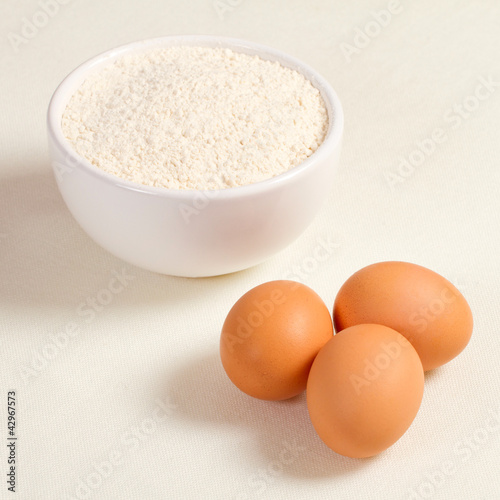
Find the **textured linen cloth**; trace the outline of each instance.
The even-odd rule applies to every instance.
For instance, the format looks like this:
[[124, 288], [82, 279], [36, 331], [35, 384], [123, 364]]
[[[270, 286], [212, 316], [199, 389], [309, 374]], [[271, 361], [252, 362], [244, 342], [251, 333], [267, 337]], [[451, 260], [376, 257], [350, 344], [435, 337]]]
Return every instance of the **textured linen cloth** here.
[[[500, 148], [500, 4], [496, 1], [455, 1], [227, 0], [84, 1], [80, 0], [3, 0], [0, 7], [0, 353], [0, 497], [23, 500], [250, 499], [500, 499], [500, 342], [499, 338]], [[45, 117], [49, 100], [58, 83], [81, 62], [105, 50], [133, 40], [172, 34], [216, 34], [248, 39], [279, 48], [311, 64], [329, 80], [343, 102], [346, 124], [339, 174], [322, 209], [308, 230], [291, 246], [259, 266], [231, 275], [206, 279], [183, 279], [150, 273], [124, 263], [96, 245], [73, 220], [57, 189], [47, 153]], [[355, 270], [374, 262], [393, 259], [414, 262], [435, 270], [453, 282], [469, 301], [476, 321], [468, 348], [451, 363], [427, 375], [422, 407], [409, 431], [389, 450], [371, 459], [357, 460], [337, 456], [320, 441], [309, 422], [304, 394], [286, 402], [259, 402], [239, 392], [226, 377], [218, 356], [220, 326], [233, 303], [251, 287], [271, 279], [294, 278], [317, 290], [330, 309], [338, 288]], [[16, 392], [16, 494], [8, 491], [8, 391]], [[328, 249], [328, 259], [314, 260], [319, 245]]]

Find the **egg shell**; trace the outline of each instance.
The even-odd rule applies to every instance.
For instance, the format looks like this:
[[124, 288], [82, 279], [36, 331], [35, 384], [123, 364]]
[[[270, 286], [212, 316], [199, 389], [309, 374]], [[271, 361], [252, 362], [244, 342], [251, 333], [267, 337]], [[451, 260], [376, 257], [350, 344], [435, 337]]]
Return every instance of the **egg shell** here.
[[354, 273], [341, 287], [335, 300], [333, 312], [334, 325], [337, 332], [354, 325], [365, 323], [378, 323], [392, 328], [404, 335], [412, 344], [418, 352], [425, 370], [430, 370], [440, 366], [454, 358], [465, 348], [471, 337], [473, 326], [472, 312], [466, 300], [456, 287], [440, 275], [424, 267], [407, 262], [388, 261], [370, 265]]
[[422, 400], [424, 387], [424, 371], [418, 355], [410, 343], [396, 331], [382, 325], [366, 324], [348, 328], [337, 334], [320, 350], [311, 368], [307, 386], [307, 406], [312, 423], [320, 438], [335, 452], [348, 457], [361, 458], [376, 455], [394, 444], [407, 430], [417, 414]]
[[254, 288], [241, 297], [234, 305], [227, 316], [222, 329], [220, 341], [220, 355], [223, 366], [231, 381], [241, 390], [251, 396], [267, 400], [278, 400], [290, 398], [302, 392], [306, 388], [308, 374], [312, 363], [319, 350], [333, 335], [332, 319], [328, 308], [320, 297], [311, 289], [305, 285], [288, 280], [266, 282]]

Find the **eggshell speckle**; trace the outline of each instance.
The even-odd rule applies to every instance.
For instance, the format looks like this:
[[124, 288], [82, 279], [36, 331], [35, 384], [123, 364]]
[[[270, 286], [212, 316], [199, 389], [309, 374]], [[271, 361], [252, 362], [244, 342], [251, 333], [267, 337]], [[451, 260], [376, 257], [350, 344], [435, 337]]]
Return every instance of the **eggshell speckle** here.
[[337, 334], [324, 345], [313, 362], [307, 385], [307, 406], [313, 426], [324, 443], [337, 453], [348, 457], [359, 458], [372, 456], [383, 451], [396, 442], [406, 431], [416, 416], [422, 400], [424, 384], [424, 372], [418, 355], [410, 343], [399, 333], [385, 326], [372, 324], [364, 324], [348, 328]]

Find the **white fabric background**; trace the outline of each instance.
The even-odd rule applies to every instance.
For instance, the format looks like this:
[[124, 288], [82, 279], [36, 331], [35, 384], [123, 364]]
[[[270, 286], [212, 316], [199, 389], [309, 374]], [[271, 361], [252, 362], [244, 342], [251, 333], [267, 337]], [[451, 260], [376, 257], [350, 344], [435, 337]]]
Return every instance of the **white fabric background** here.
[[[500, 412], [499, 233], [500, 87], [496, 87], [460, 125], [450, 119], [453, 106], [473, 96], [481, 77], [500, 82], [500, 4], [495, 1], [401, 1], [401, 11], [348, 62], [342, 49], [389, 1], [346, 2], [339, 0], [223, 0], [218, 7], [230, 6], [220, 18], [213, 0], [68, 1], [29, 42], [14, 50], [12, 34], [20, 34], [23, 17], [30, 19], [41, 9], [38, 0], [3, 0], [0, 9], [0, 253], [1, 257], [0, 302], [1, 351], [0, 382], [0, 497], [27, 500], [111, 499], [124, 500], [269, 498], [278, 499], [500, 499], [500, 425], [487, 427]], [[252, 270], [210, 279], [183, 279], [157, 275], [124, 264], [93, 243], [72, 219], [57, 190], [47, 155], [45, 113], [52, 92], [66, 74], [89, 57], [123, 43], [152, 36], [192, 33], [218, 34], [246, 38], [277, 47], [311, 64], [331, 82], [343, 102], [346, 119], [345, 138], [339, 176], [323, 209], [303, 236], [285, 251]], [[287, 402], [273, 403], [252, 400], [233, 387], [222, 370], [218, 355], [219, 331], [226, 313], [240, 295], [258, 283], [302, 273], [301, 280], [316, 290], [331, 308], [337, 289], [352, 272], [368, 264], [387, 259], [407, 260], [432, 268], [457, 284], [471, 304], [476, 324], [470, 345], [456, 360], [427, 376], [423, 405], [412, 427], [392, 449], [369, 460], [352, 460], [335, 455], [316, 436], [308, 420], [304, 395]], [[6, 400], [10, 389], [17, 390], [18, 458], [17, 494], [7, 493]], [[392, 189], [386, 176], [439, 126], [448, 139]], [[113, 272], [125, 269], [133, 277], [111, 303], [91, 317], [80, 305], [106, 288]], [[319, 264], [310, 260], [322, 238], [336, 242], [329, 258]], [[77, 334], [65, 341], [61, 332], [73, 325]], [[166, 409], [157, 408], [157, 398], [166, 401]], [[105, 466], [112, 456], [120, 462]]]

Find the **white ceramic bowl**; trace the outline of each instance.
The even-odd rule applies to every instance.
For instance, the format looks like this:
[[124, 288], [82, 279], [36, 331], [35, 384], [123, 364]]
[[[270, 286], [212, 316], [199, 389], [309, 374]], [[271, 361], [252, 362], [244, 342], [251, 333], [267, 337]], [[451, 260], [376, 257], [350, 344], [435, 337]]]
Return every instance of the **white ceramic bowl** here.
[[[160, 273], [189, 277], [213, 276], [241, 270], [260, 263], [295, 240], [311, 222], [331, 188], [339, 158], [343, 128], [343, 112], [339, 99], [331, 87], [316, 71], [294, 58], [274, 49], [246, 41], [212, 36], [169, 36], [132, 43], [106, 52], [84, 63], [67, 76], [56, 90], [49, 105], [47, 121], [50, 153], [59, 189], [70, 211], [81, 226], [96, 242], [113, 254], [134, 265]], [[178, 190], [150, 187], [127, 181], [102, 171], [76, 153], [62, 133], [61, 118], [69, 99], [89, 74], [110, 63], [123, 54], [174, 45], [227, 47], [239, 52], [259, 55], [262, 59], [275, 60], [304, 74], [320, 91], [328, 108], [329, 128], [325, 140], [315, 153], [296, 167], [271, 179], [244, 186], [212, 191]]]

